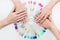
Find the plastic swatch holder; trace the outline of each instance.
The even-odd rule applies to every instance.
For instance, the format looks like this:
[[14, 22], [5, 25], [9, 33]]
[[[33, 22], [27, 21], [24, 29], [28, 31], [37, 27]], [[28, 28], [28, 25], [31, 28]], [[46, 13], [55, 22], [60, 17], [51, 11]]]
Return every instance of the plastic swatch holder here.
[[[27, 22], [24, 24], [20, 22], [19, 23], [14, 23], [14, 26], [15, 26], [16, 31], [19, 33], [20, 36], [22, 36], [23, 38], [29, 39], [29, 40], [34, 40], [42, 36], [43, 34], [45, 34], [46, 31], [47, 30], [41, 27], [40, 27], [40, 25], [39, 25], [35, 22], [34, 17], [35, 15], [40, 12], [40, 9], [42, 9], [42, 7], [39, 7], [42, 6], [42, 4], [36, 4], [36, 3], [32, 4], [32, 1], [30, 1], [26, 3], [25, 7], [27, 8], [27, 15], [28, 15]], [[39, 6], [39, 5], [41, 5]]]

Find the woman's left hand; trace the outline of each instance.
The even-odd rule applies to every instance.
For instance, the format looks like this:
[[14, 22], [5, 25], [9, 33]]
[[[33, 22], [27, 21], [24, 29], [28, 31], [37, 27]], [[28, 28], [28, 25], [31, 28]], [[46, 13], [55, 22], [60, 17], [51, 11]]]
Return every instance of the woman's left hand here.
[[[41, 10], [41, 14], [37, 18], [38, 21], [40, 21], [40, 23], [43, 23], [44, 21], [48, 16], [52, 14], [52, 9], [60, 0], [52, 0], [48, 3], [48, 5], [47, 5]], [[40, 19], [38, 20], [38, 18]], [[40, 17], [40, 18], [39, 17]]]
[[[36, 23], [37, 23], [45, 28], [51, 29], [50, 28], [52, 27], [49, 26], [53, 25], [52, 19], [50, 14], [46, 19], [43, 20], [42, 18], [40, 22], [40, 13], [38, 13], [35, 17], [35, 19]], [[42, 21], [43, 21], [43, 22], [42, 23]]]
[[52, 14], [52, 9], [47, 6], [45, 7], [41, 10], [42, 11], [35, 16], [37, 16], [36, 20], [39, 21], [41, 22], [39, 23], [43, 23], [46, 19], [48, 16]]

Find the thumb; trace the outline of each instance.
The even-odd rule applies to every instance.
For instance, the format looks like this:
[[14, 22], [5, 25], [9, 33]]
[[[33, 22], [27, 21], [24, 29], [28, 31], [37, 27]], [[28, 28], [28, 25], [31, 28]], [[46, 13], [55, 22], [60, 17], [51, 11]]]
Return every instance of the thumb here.
[[11, 13], [15, 11], [15, 7], [13, 7], [10, 13]]

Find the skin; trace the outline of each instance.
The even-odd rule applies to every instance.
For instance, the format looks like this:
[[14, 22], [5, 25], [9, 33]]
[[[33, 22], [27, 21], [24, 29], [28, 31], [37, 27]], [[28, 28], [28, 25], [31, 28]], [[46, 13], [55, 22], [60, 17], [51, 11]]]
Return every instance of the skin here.
[[24, 17], [25, 18], [21, 20], [24, 24], [26, 22], [27, 14], [26, 9], [24, 5], [25, 4], [23, 4], [18, 0], [12, 0], [16, 8], [15, 12], [16, 11], [18, 11], [22, 9], [22, 10], [25, 9], [25, 13], [23, 14], [22, 15], [22, 16], [25, 15]]
[[57, 40], [60, 40], [60, 32], [56, 27], [53, 22], [51, 16], [51, 11], [54, 6], [57, 2], [60, 2], [60, 0], [52, 0], [47, 6], [43, 8], [42, 12], [41, 12], [37, 14], [36, 13], [35, 19], [36, 23], [40, 24], [41, 26], [48, 29], [53, 33]]
[[[41, 14], [38, 16], [37, 21], [42, 21], [40, 22], [43, 23], [46, 18], [50, 15], [52, 14], [52, 9], [60, 0], [52, 0], [47, 4], [49, 5], [47, 5], [41, 10]], [[13, 2], [16, 7], [16, 11], [20, 10], [21, 9], [20, 6], [21, 2], [18, 0], [13, 0]], [[26, 21], [26, 17], [25, 20], [23, 19], [24, 24]], [[23, 6], [22, 6], [23, 8], [22, 9], [25, 7]], [[25, 4], [21, 4], [23, 5]], [[27, 14], [26, 13], [26, 15], [27, 15]], [[40, 16], [40, 19], [39, 18]], [[38, 19], [39, 19], [39, 20], [38, 20]]]
[[52, 20], [51, 22], [51, 18], [47, 18], [43, 23], [40, 23], [40, 20], [38, 23], [43, 27], [48, 29], [53, 33], [57, 40], [60, 40], [60, 32], [56, 27], [53, 22]]
[[[55, 26], [48, 17], [50, 17], [52, 11], [51, 10], [55, 5], [55, 4], [59, 2], [60, 0], [53, 0], [51, 1], [50, 1], [48, 5], [45, 6], [47, 7], [44, 7], [40, 15], [37, 14], [35, 17], [36, 22], [40, 24], [42, 26], [47, 28], [52, 31], [55, 36], [57, 39], [58, 40], [60, 40], [60, 34], [56, 27]], [[26, 11], [24, 10], [26, 10], [20, 2], [20, 5], [18, 1], [19, 0], [13, 0], [13, 1], [15, 5], [15, 8], [12, 9], [12, 10], [8, 16], [8, 17], [1, 21], [0, 22], [0, 28], [2, 28], [7, 25], [15, 22], [23, 21], [24, 23], [24, 18], [26, 21], [26, 13], [25, 15]], [[16, 2], [17, 4], [15, 4]], [[17, 5], [18, 3], [19, 5]], [[14, 11], [15, 10], [15, 13]], [[23, 15], [22, 16], [22, 14], [23, 14]], [[37, 21], [37, 19], [38, 19], [38, 20]], [[47, 24], [48, 24], [48, 25], [47, 26]], [[53, 29], [54, 29], [54, 30], [53, 31]]]
[[[45, 6], [42, 10], [40, 15], [38, 16], [37, 20], [38, 22], [39, 20], [42, 24], [46, 18], [50, 15], [52, 14], [52, 9], [59, 1], [60, 3], [60, 0], [52, 0], [48, 3], [49, 4]], [[41, 18], [38, 20], [39, 16]]]
[[19, 5], [21, 9], [18, 10], [19, 11], [14, 11], [17, 10], [16, 7], [17, 6], [14, 7], [6, 18], [2, 20], [0, 20], [0, 29], [10, 24], [16, 22], [20, 22], [18, 21], [22, 22], [26, 17], [26, 11], [24, 10], [26, 10], [23, 6], [22, 4]]
[[[52, 13], [52, 9], [60, 0], [51, 0], [48, 5], [47, 5], [42, 9], [41, 14], [40, 13], [35, 16], [35, 19], [37, 23], [44, 27], [52, 31], [51, 31], [57, 39], [57, 40], [60, 40], [60, 33], [57, 28], [55, 27], [54, 23], [51, 21], [51, 13]], [[16, 0], [13, 1], [16, 7], [16, 11], [20, 10], [21, 8], [20, 8], [20, 5], [21, 3], [19, 1]], [[23, 20], [24, 21], [24, 19]], [[40, 15], [39, 15], [40, 14]]]
[[[19, 17], [23, 15], [20, 15], [21, 12], [18, 15], [20, 15], [20, 16], [17, 17], [16, 15], [18, 11], [18, 10], [22, 10], [23, 7], [23, 10], [25, 10], [25, 8], [21, 5], [21, 3], [20, 4], [18, 4], [19, 2], [18, 0], [12, 0], [14, 2], [15, 5], [15, 8], [12, 9], [12, 12], [9, 14], [9, 16], [3, 20], [1, 21], [0, 19], [0, 28], [4, 27], [5, 26], [11, 23], [18, 21], [15, 18], [18, 18], [19, 19], [19, 21], [22, 21], [23, 20], [23, 22], [25, 22], [24, 19], [26, 20], [26, 17], [19, 18]], [[59, 1], [60, 1], [60, 0], [52, 0], [51, 2], [49, 2], [49, 4], [42, 11], [41, 15], [37, 19], [40, 17], [40, 19], [39, 20], [41, 21], [41, 23], [48, 17], [48, 15], [50, 15], [51, 11], [50, 10], [53, 8], [53, 6]], [[24, 11], [24, 16], [27, 15], [25, 14], [26, 12]], [[41, 21], [42, 19], [43, 18], [43, 21]], [[15, 12], [13, 12], [15, 10]], [[45, 17], [43, 18], [43, 16]], [[14, 19], [13, 21], [12, 19]], [[52, 3], [52, 6], [51, 3]], [[48, 8], [46, 9], [46, 8]], [[14, 14], [12, 15], [12, 14]], [[17, 4], [16, 4], [17, 3]], [[18, 5], [17, 4], [18, 4]], [[16, 12], [16, 13], [15, 12]], [[22, 12], [23, 13], [23, 12]]]

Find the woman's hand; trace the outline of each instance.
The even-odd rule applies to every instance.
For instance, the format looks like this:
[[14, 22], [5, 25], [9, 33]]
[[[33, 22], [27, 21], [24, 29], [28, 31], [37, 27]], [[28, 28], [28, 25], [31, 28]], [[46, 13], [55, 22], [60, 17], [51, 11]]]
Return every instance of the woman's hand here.
[[[53, 24], [52, 19], [50, 14], [44, 21], [43, 20], [43, 19], [40, 21], [40, 13], [36, 15], [35, 18], [36, 23], [37, 23], [45, 28], [46, 28], [50, 29]], [[42, 20], [43, 22], [41, 23]]]
[[21, 22], [26, 19], [26, 13], [25, 9], [14, 12], [15, 8], [13, 8], [9, 15], [4, 19], [5, 20], [0, 21], [0, 28], [4, 27], [9, 24], [16, 22], [20, 22], [19, 21]]
[[[25, 9], [25, 12], [26, 12], [26, 9], [24, 4], [23, 4], [18, 0], [12, 0], [16, 8], [15, 12], [16, 11], [23, 10]], [[24, 23], [26, 23], [26, 20], [27, 15], [26, 13], [24, 15], [26, 15], [26, 17], [21, 21]], [[20, 15], [22, 16], [24, 14]]]
[[46, 18], [50, 15], [52, 15], [52, 8], [60, 1], [58, 0], [52, 0], [48, 3], [49, 4], [45, 6], [41, 11], [41, 14], [37, 17], [39, 18], [40, 16], [40, 19], [38, 21], [42, 22], [41, 23], [45, 22], [43, 21], [47, 19]]
[[[15, 22], [19, 22], [19, 21], [25, 23], [26, 22], [26, 17], [27, 17], [26, 9], [24, 8], [24, 6], [22, 6], [22, 4], [21, 5], [20, 4], [18, 9], [16, 9], [17, 7], [16, 6], [11, 10], [10, 14], [7, 16], [7, 18], [5, 18], [4, 20], [0, 21], [0, 28], [4, 27], [5, 26], [7, 25]], [[19, 9], [20, 8], [20, 9]]]
[[20, 22], [18, 21], [23, 22], [21, 21], [26, 19], [26, 13], [25, 9], [14, 12], [13, 13], [14, 9], [13, 8], [13, 11], [9, 14], [7, 18], [8, 22], [12, 23], [15, 22]]
[[[53, 33], [57, 40], [60, 40], [60, 32], [56, 27], [51, 19], [50, 15], [48, 18], [47, 16], [47, 18], [43, 23], [39, 23], [42, 21], [37, 21], [36, 18], [37, 20], [37, 15], [35, 18], [36, 22], [38, 22], [40, 26], [41, 25], [43, 27], [48, 29]], [[39, 20], [39, 19], [38, 18], [38, 20]]]
[[[39, 20], [37, 19], [38, 21], [40, 21], [42, 24], [46, 20], [47, 17], [52, 14], [52, 8], [49, 8], [49, 6], [46, 6], [42, 9], [41, 13], [39, 13], [39, 16], [38, 16]], [[40, 17], [40, 18], [39, 18]]]

